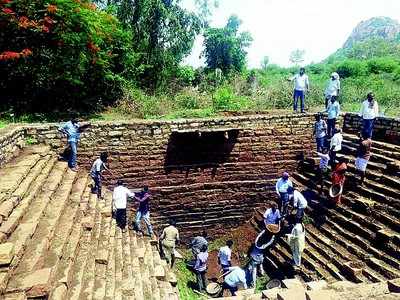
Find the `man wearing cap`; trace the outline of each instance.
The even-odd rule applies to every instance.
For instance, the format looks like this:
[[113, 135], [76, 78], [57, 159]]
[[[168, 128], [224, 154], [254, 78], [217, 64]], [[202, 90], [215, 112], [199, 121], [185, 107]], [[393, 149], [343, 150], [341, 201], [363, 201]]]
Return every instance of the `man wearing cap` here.
[[114, 188], [112, 201], [113, 211], [115, 211], [116, 220], [117, 226], [121, 228], [123, 232], [125, 232], [126, 222], [126, 210], [128, 197], [132, 198], [135, 197], [135, 194], [125, 187], [123, 181], [118, 179], [117, 183], [117, 187]]
[[287, 205], [289, 201], [288, 189], [289, 187], [293, 187], [293, 184], [289, 178], [289, 174], [286, 172], [284, 172], [281, 178], [277, 181], [276, 186], [276, 192], [280, 198], [280, 207], [279, 207], [284, 213], [284, 209]]
[[325, 108], [328, 108], [329, 101], [333, 98], [335, 98], [335, 102], [336, 101], [339, 95], [340, 91], [340, 77], [338, 73], [337, 72], [333, 72], [325, 90], [324, 95], [325, 93]]

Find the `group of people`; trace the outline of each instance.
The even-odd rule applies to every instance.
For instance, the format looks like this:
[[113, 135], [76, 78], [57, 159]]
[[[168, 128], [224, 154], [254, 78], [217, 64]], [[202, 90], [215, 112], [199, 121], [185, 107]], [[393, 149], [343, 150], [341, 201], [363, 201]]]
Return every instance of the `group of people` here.
[[[336, 187], [338, 194], [334, 199], [335, 203], [340, 203], [341, 195], [345, 181], [345, 173], [347, 169], [348, 160], [344, 157], [337, 158], [337, 154], [341, 152], [343, 139], [342, 131], [336, 122], [340, 112], [340, 104], [333, 97], [328, 104], [326, 111], [327, 113], [327, 121], [325, 121], [321, 113], [316, 115], [313, 134], [315, 136], [317, 147], [317, 154], [320, 160], [317, 177], [320, 185], [320, 190], [323, 190], [324, 181], [329, 171], [329, 165], [332, 172], [331, 177], [332, 187]], [[367, 166], [371, 156], [372, 138], [375, 120], [379, 113], [378, 104], [374, 98], [374, 93], [367, 93], [367, 99], [362, 103], [359, 115], [362, 117], [362, 127], [360, 128], [359, 143], [356, 155], [355, 166], [360, 178], [358, 183], [362, 185], [365, 179]]]
[[[233, 241], [229, 240], [218, 250], [218, 260], [223, 280], [223, 290], [228, 290], [234, 296], [240, 286], [246, 288], [255, 284], [257, 275], [264, 275], [263, 265], [265, 254], [278, 238], [286, 236], [292, 251], [294, 267], [299, 267], [301, 263], [301, 257], [305, 243], [305, 227], [303, 223], [304, 213], [308, 203], [301, 191], [295, 188], [286, 171], [277, 181], [275, 186], [277, 201], [270, 202], [263, 216], [264, 222], [263, 228], [258, 234], [248, 252], [249, 259], [244, 266], [232, 266], [232, 255]], [[326, 99], [324, 112], [328, 115], [325, 122], [323, 113], [316, 114], [313, 134], [316, 140], [317, 153], [320, 158], [317, 177], [322, 192], [324, 183], [330, 169], [332, 186], [336, 186], [339, 190], [343, 190], [348, 161], [342, 156], [336, 157], [342, 150], [343, 135], [337, 121], [340, 115], [340, 104], [337, 99], [340, 91], [340, 82], [338, 73], [333, 73], [329, 84], [325, 92]], [[137, 202], [136, 217], [130, 226], [140, 234], [146, 234], [141, 229], [140, 223], [142, 219], [147, 226], [147, 236], [153, 236], [153, 230], [150, 220], [150, 202], [151, 196], [148, 187], [144, 186], [140, 191], [134, 192], [127, 188], [121, 178], [113, 190], [112, 203], [112, 210], [118, 226], [124, 233], [127, 225], [127, 205], [129, 201]], [[360, 112], [363, 122], [355, 165], [360, 175], [360, 184], [364, 182], [366, 168], [371, 155], [372, 135], [375, 119], [378, 115], [379, 109], [372, 93], [368, 93], [367, 98], [362, 104]], [[207, 285], [206, 276], [208, 260], [208, 248], [207, 235], [203, 234], [192, 239], [190, 245], [194, 259], [187, 264], [196, 275], [197, 288], [200, 292], [205, 291]], [[180, 240], [179, 233], [174, 219], [170, 219], [159, 237], [160, 250], [170, 266], [174, 267], [176, 248]], [[76, 159], [78, 142], [81, 133], [87, 126], [80, 126], [76, 119], [72, 119], [58, 129], [67, 136], [68, 148], [68, 165], [72, 171], [77, 171]], [[89, 173], [93, 180], [92, 191], [101, 201], [102, 197], [102, 172], [111, 172], [107, 166], [108, 154], [104, 151], [93, 163]], [[295, 80], [294, 103], [294, 110], [297, 111], [297, 101], [301, 100], [301, 111], [304, 112], [304, 96], [309, 87], [309, 81], [303, 67], [299, 73], [290, 80]], [[334, 198], [335, 203], [340, 203], [341, 197], [341, 191]]]

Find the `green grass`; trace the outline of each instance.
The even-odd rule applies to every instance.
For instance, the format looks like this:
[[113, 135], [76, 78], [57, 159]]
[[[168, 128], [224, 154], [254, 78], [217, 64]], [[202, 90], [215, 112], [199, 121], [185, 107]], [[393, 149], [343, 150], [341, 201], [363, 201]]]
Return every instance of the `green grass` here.
[[5, 127], [6, 125], [7, 127], [8, 122], [3, 120], [0, 120], [0, 129]]
[[195, 292], [190, 288], [190, 283], [196, 282], [195, 274], [186, 268], [185, 259], [190, 258], [191, 252], [189, 251], [180, 252], [184, 255], [184, 259], [177, 260], [174, 268], [178, 281], [177, 285], [179, 292], [180, 299], [185, 300], [201, 300], [206, 298], [201, 296]]

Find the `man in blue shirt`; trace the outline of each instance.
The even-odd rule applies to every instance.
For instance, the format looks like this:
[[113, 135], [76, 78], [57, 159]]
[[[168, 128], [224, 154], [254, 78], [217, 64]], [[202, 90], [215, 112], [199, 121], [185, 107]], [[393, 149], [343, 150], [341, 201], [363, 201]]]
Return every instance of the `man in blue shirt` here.
[[330, 101], [326, 110], [326, 111], [328, 115], [327, 122], [327, 133], [329, 138], [330, 138], [334, 135], [334, 131], [336, 123], [336, 120], [339, 116], [340, 112], [340, 105], [338, 101], [337, 102], [336, 97], [332, 97]]
[[281, 178], [277, 181], [276, 186], [276, 191], [280, 198], [280, 208], [283, 214], [285, 215], [286, 211], [285, 212], [289, 199], [288, 188], [293, 186], [293, 184], [289, 178], [289, 174], [286, 172], [284, 172]]
[[135, 223], [135, 230], [140, 233], [142, 233], [141, 229], [140, 228], [140, 223], [141, 219], [143, 219], [147, 227], [149, 237], [150, 236], [152, 236], [153, 232], [151, 223], [150, 222], [150, 209], [149, 204], [150, 198], [150, 194], [147, 186], [146, 185], [140, 193], [135, 193], [135, 199], [139, 202], [139, 206], [136, 214]]
[[77, 146], [80, 136], [80, 127], [77, 119], [73, 118], [72, 120], [64, 124], [63, 126], [59, 127], [59, 131], [66, 135], [69, 148], [70, 148], [70, 153], [68, 159], [68, 165], [71, 170], [76, 172], [77, 170], [76, 162], [77, 158]]
[[228, 273], [225, 273], [224, 281], [222, 286], [224, 291], [225, 290], [229, 290], [232, 296], [236, 296], [236, 292], [238, 291], [240, 285], [245, 289], [249, 288], [247, 283], [249, 279], [250, 281], [252, 276], [251, 271], [248, 266], [247, 266], [243, 268], [236, 266], [232, 267], [230, 267]]

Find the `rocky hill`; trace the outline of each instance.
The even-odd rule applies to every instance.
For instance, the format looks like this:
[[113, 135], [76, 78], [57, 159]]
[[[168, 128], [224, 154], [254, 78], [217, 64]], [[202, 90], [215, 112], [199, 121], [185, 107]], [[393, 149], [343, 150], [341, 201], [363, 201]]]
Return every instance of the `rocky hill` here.
[[344, 42], [343, 48], [347, 49], [352, 47], [356, 43], [360, 42], [364, 42], [370, 39], [378, 38], [383, 39], [390, 41], [393, 41], [399, 38], [400, 34], [400, 23], [397, 21], [388, 17], [375, 17], [370, 19], [360, 22], [355, 28], [345, 43]]

